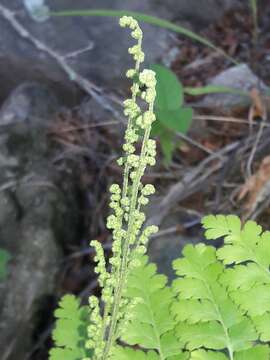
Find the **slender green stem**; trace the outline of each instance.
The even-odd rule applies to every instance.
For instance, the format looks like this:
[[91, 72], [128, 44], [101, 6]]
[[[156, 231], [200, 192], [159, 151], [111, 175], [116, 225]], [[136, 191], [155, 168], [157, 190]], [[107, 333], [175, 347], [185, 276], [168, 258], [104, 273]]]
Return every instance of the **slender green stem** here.
[[231, 342], [227, 327], [226, 326], [223, 319], [219, 308], [217, 304], [216, 303], [214, 295], [211, 289], [208, 285], [208, 284], [204, 279], [203, 281], [204, 283], [210, 296], [212, 302], [218, 315], [219, 319], [218, 319], [223, 329], [225, 336], [227, 340], [227, 348], [230, 360], [234, 360], [233, 348]]
[[116, 17], [120, 17], [125, 15], [133, 17], [139, 21], [147, 23], [179, 33], [189, 38], [213, 49], [221, 54], [231, 62], [235, 64], [239, 64], [236, 60], [230, 56], [222, 49], [216, 46], [207, 39], [181, 26], [174, 24], [167, 20], [153, 16], [144, 14], [143, 13], [125, 10], [98, 9], [81, 9], [79, 10], [70, 10], [58, 12], [51, 12], [50, 15], [53, 16], [95, 16]]

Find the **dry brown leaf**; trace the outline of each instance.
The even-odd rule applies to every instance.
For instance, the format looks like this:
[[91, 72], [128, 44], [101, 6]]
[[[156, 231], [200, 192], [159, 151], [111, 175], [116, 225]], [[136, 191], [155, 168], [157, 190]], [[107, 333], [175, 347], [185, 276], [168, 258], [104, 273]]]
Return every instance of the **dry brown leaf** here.
[[246, 201], [244, 203], [244, 207], [246, 215], [251, 214], [264, 199], [269, 195], [270, 191], [270, 186], [269, 188], [270, 180], [270, 156], [266, 156], [262, 161], [257, 172], [247, 180], [245, 184], [242, 187], [238, 195], [238, 199], [239, 201], [247, 197]]
[[267, 113], [265, 104], [263, 99], [258, 89], [256, 88], [252, 88], [250, 92], [250, 96], [252, 101], [252, 104], [249, 110], [249, 120], [251, 124], [255, 119], [259, 118], [265, 121]]

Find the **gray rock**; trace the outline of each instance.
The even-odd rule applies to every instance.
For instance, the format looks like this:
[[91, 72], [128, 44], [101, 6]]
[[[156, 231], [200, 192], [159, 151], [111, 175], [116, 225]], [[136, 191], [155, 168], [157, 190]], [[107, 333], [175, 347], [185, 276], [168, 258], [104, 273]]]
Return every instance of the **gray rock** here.
[[[16, 19], [35, 37], [63, 56], [88, 46], [89, 50], [78, 56], [67, 58], [68, 63], [79, 73], [98, 84], [110, 88], [119, 89], [123, 83], [123, 73], [132, 63], [130, 57], [126, 52], [131, 43], [129, 35], [118, 26], [116, 18], [92, 17], [86, 18], [65, 18], [55, 17], [43, 22], [34, 22], [31, 10], [32, 3], [43, 3], [39, 1], [27, 0], [2, 0], [1, 4], [15, 11]], [[0, 44], [0, 73], [1, 87], [0, 102], [15, 85], [26, 80], [41, 80], [53, 85], [54, 89], [66, 100], [76, 102], [76, 88], [68, 77], [52, 59], [43, 52], [37, 49], [26, 39], [16, 33], [10, 24], [0, 16], [0, 27], [1, 31]], [[201, 0], [198, 7], [198, 0], [145, 1], [131, 0], [125, 3], [119, 0], [110, 1], [109, 9], [124, 9], [137, 11], [165, 18], [174, 22], [189, 22], [191, 26], [197, 28], [207, 23], [211, 23], [221, 16], [226, 9], [238, 3], [238, 0]], [[173, 38], [168, 31], [151, 25], [142, 24], [145, 35], [144, 46], [148, 63], [156, 62], [163, 58], [172, 47], [174, 42]], [[108, 0], [95, 0], [90, 2], [86, 0], [52, 0], [43, 2], [44, 6], [48, 5], [52, 10], [57, 11], [68, 9], [97, 8], [108, 8]], [[23, 4], [28, 4], [26, 8]]]
[[[150, 240], [148, 248], [148, 254], [151, 262], [154, 262], [157, 266], [158, 272], [166, 275], [170, 282], [175, 276], [172, 266], [173, 260], [179, 258], [185, 245], [190, 244], [196, 244], [202, 240], [199, 235], [196, 237], [192, 237], [179, 233], [176, 231], [171, 231], [177, 227], [181, 227], [181, 224], [191, 221], [188, 218], [187, 214], [182, 211], [171, 211], [169, 216], [165, 217], [159, 227], [160, 231], [160, 235], [158, 234]], [[160, 202], [160, 198], [157, 196], [152, 198], [149, 206], [147, 209], [147, 218], [152, 218], [155, 216], [157, 207], [156, 205]]]
[[[0, 247], [9, 251], [11, 255], [11, 260], [8, 267], [8, 275], [4, 281], [0, 282], [0, 347], [2, 360], [23, 359], [31, 344], [32, 332], [36, 322], [35, 314], [38, 310], [38, 303], [45, 297], [53, 293], [58, 268], [61, 257], [61, 241], [70, 239], [74, 234], [77, 225], [73, 213], [76, 213], [75, 198], [72, 207], [68, 201], [70, 195], [65, 194], [62, 188], [57, 185], [55, 170], [52, 166], [52, 156], [54, 152], [47, 139], [49, 120], [53, 118], [57, 103], [54, 97], [44, 88], [36, 84], [24, 84], [14, 91], [3, 106], [0, 112]], [[75, 194], [71, 186], [67, 190], [68, 194]], [[67, 183], [68, 179], [62, 179], [61, 183]]]
[[[223, 86], [248, 92], [254, 87], [264, 91], [268, 88], [252, 71], [248, 65], [243, 63], [239, 65], [231, 67], [222, 72], [213, 78], [209, 81], [209, 85]], [[204, 97], [204, 98], [200, 105], [214, 109], [218, 108], [226, 111], [231, 110], [236, 107], [240, 107], [245, 106], [250, 102], [249, 98], [244, 96], [233, 94], [212, 94]]]
[[[167, 276], [170, 281], [175, 278], [175, 274], [172, 265], [173, 261], [181, 256], [182, 251], [185, 245], [190, 244], [195, 244], [199, 242], [199, 238], [190, 237], [175, 233], [164, 236], [158, 237], [151, 240], [148, 252], [149, 254], [150, 261], [155, 263], [157, 266], [158, 272]], [[175, 221], [175, 226], [177, 223]]]

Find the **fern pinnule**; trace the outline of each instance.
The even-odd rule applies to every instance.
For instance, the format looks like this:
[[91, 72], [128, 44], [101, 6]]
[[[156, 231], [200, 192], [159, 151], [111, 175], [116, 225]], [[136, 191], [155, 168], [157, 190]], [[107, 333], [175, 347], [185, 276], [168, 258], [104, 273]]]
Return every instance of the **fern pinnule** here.
[[[230, 295], [236, 304], [251, 317], [260, 335], [261, 340], [265, 341], [270, 339], [270, 326], [266, 323], [265, 319], [269, 319], [270, 315], [270, 231], [263, 232], [262, 227], [254, 221], [247, 221], [242, 228], [240, 220], [237, 216], [229, 215], [228, 216], [222, 215], [211, 215], [204, 218], [202, 222], [203, 226], [206, 230], [206, 238], [211, 239], [215, 239], [221, 232], [221, 223], [224, 228], [230, 229], [230, 235], [226, 234], [224, 239], [225, 245], [217, 251], [218, 258], [222, 260], [224, 264], [233, 265], [235, 266], [228, 268], [222, 279], [223, 283], [229, 288]], [[228, 224], [238, 224], [233, 227]]]
[[118, 346], [117, 347], [116, 346], [112, 355], [112, 360], [159, 360], [159, 358], [156, 352], [154, 351], [150, 351], [146, 352], [139, 350], [135, 350], [131, 348]]
[[59, 307], [55, 312], [55, 316], [57, 319], [55, 328], [53, 332], [53, 339], [55, 344], [54, 348], [50, 350], [50, 360], [76, 360], [85, 358], [91, 354], [90, 351], [85, 349], [85, 343], [87, 339], [87, 327], [88, 307], [86, 306], [80, 307], [79, 300], [73, 295], [66, 295], [60, 300]]
[[[174, 290], [178, 296], [172, 307], [172, 311], [178, 321], [177, 330], [177, 334], [181, 342], [185, 343], [185, 348], [191, 352], [195, 351], [196, 356], [196, 350], [200, 350], [199, 354], [203, 354], [202, 350], [218, 350], [217, 354], [225, 352], [230, 360], [235, 359], [243, 350], [252, 349], [253, 343], [258, 337], [254, 326], [250, 319], [242, 313], [242, 312], [232, 300], [226, 287], [220, 280], [226, 271], [225, 266], [216, 258], [216, 248], [202, 244], [195, 245], [187, 245], [183, 251], [183, 257], [174, 261], [173, 266], [179, 278], [174, 281], [173, 286]], [[215, 355], [211, 353], [214, 358], [222, 357], [222, 355]]]
[[173, 331], [176, 323], [170, 311], [173, 299], [173, 294], [171, 288], [166, 286], [167, 280], [165, 275], [156, 274], [156, 265], [147, 263], [148, 257], [140, 257], [141, 266], [136, 268], [130, 273], [128, 278], [126, 296], [130, 298], [139, 298], [138, 302], [133, 310], [133, 317], [127, 322], [122, 330], [122, 340], [129, 345], [138, 345], [142, 348], [149, 350], [156, 350], [158, 355], [157, 359], [161, 360], [170, 359], [174, 356], [179, 359], [185, 359], [181, 349], [181, 344], [175, 336]]

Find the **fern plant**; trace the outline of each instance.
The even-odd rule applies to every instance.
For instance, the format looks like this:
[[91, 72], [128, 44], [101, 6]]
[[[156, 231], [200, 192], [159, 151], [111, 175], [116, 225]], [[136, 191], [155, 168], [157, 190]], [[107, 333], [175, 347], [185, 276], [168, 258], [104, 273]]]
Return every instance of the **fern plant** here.
[[[100, 243], [92, 240], [91, 245], [95, 247], [97, 265], [95, 270], [98, 275], [99, 284], [102, 290], [102, 310], [98, 299], [94, 296], [90, 296], [89, 303], [91, 309], [88, 330], [89, 338], [85, 346], [92, 351], [92, 358], [98, 360], [112, 358], [116, 342], [123, 327], [128, 320], [128, 315], [137, 300], [124, 295], [129, 272], [141, 263], [137, 255], [145, 253], [147, 242], [150, 236], [158, 230], [154, 225], [141, 229], [146, 218], [141, 208], [148, 203], [148, 196], [154, 193], [154, 186], [150, 184], [143, 184], [141, 180], [147, 165], [153, 166], [155, 164], [156, 144], [154, 140], [150, 139], [151, 126], [155, 118], [153, 109], [156, 93], [155, 88], [156, 84], [155, 73], [151, 70], [140, 71], [140, 65], [144, 60], [144, 54], [142, 50], [142, 32], [136, 20], [127, 16], [120, 18], [120, 25], [131, 29], [131, 36], [136, 40], [136, 44], [130, 48], [129, 52], [135, 61], [135, 66], [127, 71], [127, 77], [133, 79], [133, 83], [131, 87], [131, 97], [124, 102], [124, 113], [128, 119], [128, 123], [125, 135], [125, 142], [123, 146], [124, 156], [118, 160], [118, 164], [123, 167], [123, 180], [122, 189], [117, 183], [110, 186], [111, 198], [110, 206], [114, 213], [107, 218], [107, 227], [112, 230], [113, 240], [112, 250], [113, 254], [110, 260], [110, 271], [105, 261], [103, 250]], [[146, 111], [142, 110], [137, 103], [139, 99], [145, 102]], [[142, 140], [139, 152], [137, 154], [135, 144], [139, 142], [140, 135]], [[57, 359], [55, 352], [51, 351], [51, 359]]]
[[[144, 56], [141, 49], [142, 33], [136, 21], [129, 17], [123, 17], [120, 21], [120, 25], [130, 27], [137, 44], [129, 50], [135, 60], [135, 68], [127, 71], [127, 76], [133, 79], [131, 90], [132, 96], [124, 104], [128, 122], [123, 149], [125, 154], [118, 162], [123, 168], [124, 177], [122, 187], [116, 184], [111, 186], [111, 200], [110, 205], [114, 213], [108, 217], [107, 225], [113, 235], [113, 254], [107, 265], [101, 244], [96, 241], [91, 242], [96, 250], [96, 271], [101, 289], [101, 299], [91, 296], [89, 300], [90, 307], [80, 307], [78, 299], [70, 295], [64, 296], [55, 314], [57, 318], [56, 325], [53, 335], [55, 346], [50, 352], [50, 360], [239, 360], [270, 360], [270, 232], [262, 232], [261, 226], [249, 220], [243, 227], [237, 216], [211, 215], [204, 218], [202, 224], [206, 231], [206, 239], [213, 240], [224, 237], [224, 245], [217, 249], [202, 243], [197, 245], [186, 245], [180, 257], [172, 263], [177, 277], [170, 286], [165, 276], [157, 273], [155, 264], [150, 264], [145, 253], [149, 237], [159, 229], [153, 226], [143, 227], [145, 219], [142, 207], [148, 203], [148, 196], [154, 193], [154, 187], [150, 184], [144, 185], [141, 180], [147, 165], [155, 165], [155, 142], [149, 138], [152, 123], [155, 119], [153, 111], [156, 81], [154, 72], [150, 70], [138, 71]], [[140, 99], [146, 101], [147, 109], [144, 113], [135, 100]], [[139, 153], [135, 153], [142, 133], [143, 135]]]

